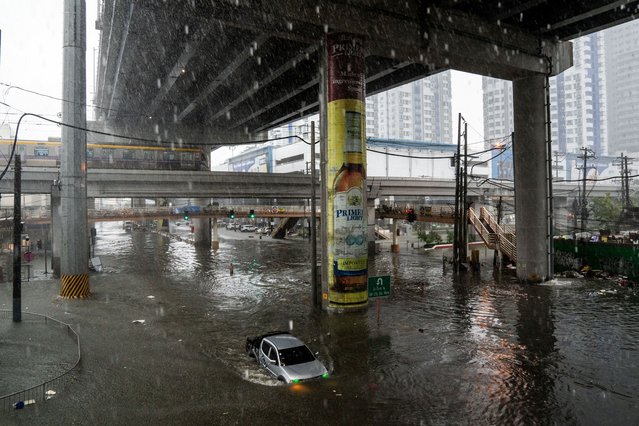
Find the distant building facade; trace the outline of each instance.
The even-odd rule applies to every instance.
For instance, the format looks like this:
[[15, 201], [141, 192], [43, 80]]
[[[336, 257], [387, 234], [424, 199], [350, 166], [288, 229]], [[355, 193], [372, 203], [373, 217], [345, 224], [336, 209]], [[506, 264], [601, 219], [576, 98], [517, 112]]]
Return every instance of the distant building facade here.
[[624, 24], [605, 30], [605, 50], [607, 81], [607, 94], [608, 98], [607, 109], [609, 125], [608, 130], [610, 154], [615, 156], [621, 153], [639, 153], [639, 19]]
[[[599, 32], [573, 40], [574, 66], [557, 76], [550, 79], [550, 99], [551, 133], [553, 150], [561, 156], [561, 165], [558, 160], [555, 165], [558, 177], [565, 178], [568, 172], [574, 165], [567, 164], [568, 158], [565, 154], [578, 154], [583, 146], [592, 149], [596, 155], [603, 156], [608, 153], [608, 130], [606, 110], [606, 69], [604, 39], [604, 32]], [[512, 82], [488, 77], [483, 77], [484, 134], [489, 144], [498, 142], [514, 132]], [[505, 166], [512, 174], [512, 167], [506, 164], [501, 158], [499, 165], [493, 164], [493, 177], [513, 178], [505, 175], [503, 171]]]
[[452, 144], [451, 71], [445, 71], [366, 98], [366, 136], [386, 139], [396, 139], [448, 144]]

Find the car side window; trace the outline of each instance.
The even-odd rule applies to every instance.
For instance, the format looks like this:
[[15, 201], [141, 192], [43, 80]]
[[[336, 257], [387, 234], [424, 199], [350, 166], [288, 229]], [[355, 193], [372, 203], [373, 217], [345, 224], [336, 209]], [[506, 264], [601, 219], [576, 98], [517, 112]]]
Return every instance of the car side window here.
[[276, 357], [275, 350], [271, 344], [265, 341], [262, 341], [262, 352], [263, 352], [265, 356], [271, 360], [276, 360]]

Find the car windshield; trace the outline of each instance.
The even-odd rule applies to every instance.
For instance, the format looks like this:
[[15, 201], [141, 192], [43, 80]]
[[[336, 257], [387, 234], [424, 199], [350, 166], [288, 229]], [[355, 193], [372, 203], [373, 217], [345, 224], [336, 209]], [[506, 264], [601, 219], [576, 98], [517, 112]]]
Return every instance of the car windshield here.
[[305, 363], [310, 362], [315, 360], [313, 353], [305, 346], [299, 346], [286, 349], [279, 351], [280, 361], [282, 366], [293, 365]]

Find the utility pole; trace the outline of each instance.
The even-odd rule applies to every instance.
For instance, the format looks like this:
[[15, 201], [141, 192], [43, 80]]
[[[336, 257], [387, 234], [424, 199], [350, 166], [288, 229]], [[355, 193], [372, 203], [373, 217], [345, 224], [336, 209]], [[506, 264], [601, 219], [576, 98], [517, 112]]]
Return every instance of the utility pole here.
[[459, 271], [460, 259], [460, 249], [459, 245], [460, 235], [459, 219], [460, 213], [460, 197], [461, 191], [460, 178], [461, 178], [460, 169], [461, 133], [461, 123], [462, 117], [460, 112], [458, 115], [458, 138], [457, 151], [455, 155], [455, 175], [456, 179], [455, 188], [455, 206], [454, 217], [455, 221], [454, 226], [453, 251], [453, 267], [455, 271]]
[[581, 228], [582, 234], [586, 228], [588, 215], [587, 206], [586, 184], [588, 164], [587, 166], [589, 158], [595, 159], [594, 151], [591, 148], [583, 147], [579, 150], [583, 151], [582, 155], [577, 158], [583, 159], [583, 167], [579, 168], [583, 170], [582, 183], [582, 190], [580, 196], [580, 206]]
[[559, 179], [558, 171], [559, 169], [558, 165], [559, 161], [559, 158], [561, 154], [557, 151], [555, 151], [553, 152], [555, 159], [555, 180], [558, 181]]
[[312, 298], [314, 306], [321, 308], [321, 286], [319, 285], [317, 273], [318, 272], [317, 263], [317, 247], [316, 224], [316, 190], [315, 186], [316, 178], [316, 171], [315, 166], [316, 162], [315, 155], [315, 122], [311, 121], [311, 150], [310, 172], [311, 178], [310, 227], [311, 251], [311, 266], [312, 264], [311, 278]]
[[463, 134], [464, 142], [464, 157], [463, 180], [462, 204], [461, 225], [462, 234], [461, 249], [460, 255], [462, 260], [465, 262], [467, 258], [468, 226], [468, 212], [469, 206], [467, 202], [467, 191], [468, 169], [468, 151], [467, 128], [467, 123], [464, 119], [464, 130]]
[[21, 159], [19, 154], [15, 154], [15, 160], [14, 183], [14, 203], [13, 226], [13, 322], [21, 322], [21, 254], [22, 232], [21, 203]]
[[[467, 211], [468, 207], [466, 203], [467, 193], [467, 136], [467, 123], [459, 112], [458, 119], [458, 142], [455, 165], [456, 169], [455, 202], [455, 219], [453, 249], [453, 266], [456, 271], [461, 270], [461, 265], [466, 261], [467, 253], [467, 249], [466, 245], [467, 239]], [[462, 168], [461, 159], [461, 150], [462, 136], [464, 139], [464, 163]], [[462, 120], [464, 123], [464, 130], [462, 133]]]
[[[501, 224], [502, 210], [502, 196], [500, 196], [499, 199], [497, 206], [497, 224]], [[493, 266], [497, 266], [498, 262], [502, 262], [499, 258], [499, 252], [497, 248], [496, 247], [494, 251]]]
[[621, 153], [619, 159], [612, 164], [620, 166], [620, 171], [622, 186], [621, 194], [622, 196], [622, 209], [623, 207], [622, 217], [628, 213], [630, 209], [631, 205], [629, 186], [630, 182], [628, 165], [632, 163], [632, 158], [629, 158], [622, 153]]

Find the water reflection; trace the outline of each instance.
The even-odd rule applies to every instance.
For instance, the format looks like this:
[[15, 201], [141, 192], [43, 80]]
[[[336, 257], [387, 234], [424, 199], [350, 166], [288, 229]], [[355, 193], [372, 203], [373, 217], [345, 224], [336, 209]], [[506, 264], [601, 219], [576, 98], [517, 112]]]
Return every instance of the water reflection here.
[[[399, 254], [383, 252], [370, 261], [371, 275], [392, 275], [391, 296], [382, 300], [379, 324], [374, 302], [368, 311], [343, 315], [327, 315], [312, 308], [308, 243], [223, 237], [219, 251], [196, 248], [183, 242], [141, 232], [126, 233], [117, 229], [103, 231], [99, 247], [107, 265], [115, 265], [119, 271], [141, 271], [154, 277], [158, 299], [166, 300], [161, 319], [168, 324], [180, 324], [181, 338], [233, 373], [238, 380], [269, 387], [276, 397], [268, 403], [276, 405], [287, 395], [293, 395], [301, 411], [321, 413], [334, 424], [501, 424], [556, 423], [631, 424], [637, 422], [639, 383], [639, 297], [632, 291], [598, 294], [600, 288], [614, 289], [614, 283], [565, 280], [535, 286], [521, 285], [507, 275], [494, 275], [488, 267], [479, 276], [442, 273], [441, 253], [406, 250]], [[244, 354], [244, 338], [274, 330], [291, 330], [317, 352], [332, 373], [329, 380], [305, 383], [296, 387], [281, 387]], [[230, 392], [234, 385], [219, 384], [224, 392]], [[234, 264], [234, 275], [230, 275], [228, 265]]]

